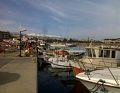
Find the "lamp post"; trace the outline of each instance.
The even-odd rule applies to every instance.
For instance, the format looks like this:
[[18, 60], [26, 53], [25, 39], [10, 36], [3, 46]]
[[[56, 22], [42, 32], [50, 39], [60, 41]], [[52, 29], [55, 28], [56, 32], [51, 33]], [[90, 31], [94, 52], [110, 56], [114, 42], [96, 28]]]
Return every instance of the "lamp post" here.
[[21, 48], [21, 43], [22, 39], [21, 41], [22, 33], [23, 32], [27, 31], [28, 30], [24, 29], [20, 31], [20, 52], [19, 56], [22, 57], [21, 54], [22, 46]]

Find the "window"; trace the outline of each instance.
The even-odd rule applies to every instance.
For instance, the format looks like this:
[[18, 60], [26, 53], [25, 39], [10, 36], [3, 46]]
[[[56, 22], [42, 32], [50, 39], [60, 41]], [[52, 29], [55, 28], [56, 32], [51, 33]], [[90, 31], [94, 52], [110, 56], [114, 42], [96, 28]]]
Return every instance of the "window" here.
[[112, 51], [112, 58], [115, 58], [115, 51]]
[[91, 49], [86, 49], [87, 53], [88, 56], [91, 57], [92, 57]]
[[[110, 50], [100, 50], [100, 52], [99, 52], [99, 57], [110, 57]], [[103, 53], [103, 52], [105, 52]], [[104, 55], [103, 55], [104, 54]]]
[[99, 57], [103, 57], [103, 50], [100, 50], [99, 55]]
[[110, 50], [104, 50], [104, 57], [110, 57]]
[[91, 48], [87, 49], [86, 49], [88, 57], [96, 57], [95, 50]]
[[96, 57], [95, 51], [96, 50], [92, 49], [93, 57]]

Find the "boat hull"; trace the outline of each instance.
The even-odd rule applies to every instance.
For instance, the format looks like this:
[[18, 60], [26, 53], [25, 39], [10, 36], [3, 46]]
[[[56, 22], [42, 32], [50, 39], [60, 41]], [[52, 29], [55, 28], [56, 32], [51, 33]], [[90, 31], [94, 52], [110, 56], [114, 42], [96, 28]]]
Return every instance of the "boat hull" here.
[[66, 69], [64, 68], [68, 69], [66, 68], [71, 68], [71, 66], [68, 61], [67, 63], [65, 62], [50, 62], [53, 69], [54, 68], [62, 68]]
[[84, 71], [82, 68], [72, 67], [73, 72], [75, 76], [80, 73]]
[[69, 64], [73, 61], [67, 59], [63, 57], [57, 57], [59, 58], [55, 57], [56, 58], [52, 57], [54, 58], [49, 58], [48, 62], [51, 64], [52, 68], [71, 68], [71, 64]]
[[[80, 82], [85, 85], [91, 91], [91, 93], [120, 93], [120, 87], [113, 87], [113, 86], [108, 86], [108, 85], [105, 85], [103, 84], [103, 85], [102, 84], [98, 84], [98, 83], [90, 82], [90, 81], [85, 81], [85, 80], [80, 79]], [[101, 86], [99, 87], [99, 86]], [[96, 85], [97, 85], [97, 86]], [[96, 87], [95, 86], [96, 86]], [[95, 87], [95, 88], [94, 88]], [[98, 89], [97, 89], [98, 88]]]

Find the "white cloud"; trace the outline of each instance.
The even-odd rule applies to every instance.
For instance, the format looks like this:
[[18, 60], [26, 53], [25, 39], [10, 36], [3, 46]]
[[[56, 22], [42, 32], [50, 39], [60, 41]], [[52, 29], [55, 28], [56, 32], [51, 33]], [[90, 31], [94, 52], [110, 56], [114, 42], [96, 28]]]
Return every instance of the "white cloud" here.
[[49, 9], [47, 10], [49, 10], [56, 15], [60, 16], [61, 17], [65, 17], [66, 16], [65, 13], [64, 13], [56, 8], [48, 5], [44, 5], [42, 6]]
[[[56, 31], [61, 30], [65, 32], [63, 34], [67, 32], [66, 30], [66, 26], [70, 27], [70, 29], [67, 34], [68, 34], [74, 37], [77, 36], [81, 36], [86, 37], [90, 34], [94, 35], [96, 37], [106, 37], [113, 36], [115, 37], [119, 35], [120, 33], [120, 8], [119, 3], [120, 5], [120, 0], [82, 0], [23, 0], [25, 1], [32, 5], [34, 8], [38, 9], [42, 14], [41, 9], [45, 14], [49, 14], [47, 15], [50, 19], [51, 18], [57, 22], [62, 23], [64, 23], [60, 26], [63, 28], [54, 28], [54, 32], [56, 29]], [[14, 21], [10, 20], [7, 21], [3, 20], [5, 21], [0, 21], [0, 24], [6, 24], [4, 25], [14, 24]], [[65, 24], [67, 25], [62, 25]], [[50, 29], [49, 31], [51, 31]], [[34, 22], [34, 19], [33, 20]]]
[[53, 16], [51, 16], [52, 19], [60, 23], [64, 23], [63, 22], [60, 18]]
[[[65, 17], [66, 15], [61, 9], [59, 6], [56, 6], [56, 3], [55, 3], [57, 1], [53, 2], [54, 0], [49, 1], [49, 0], [24, 0], [26, 1], [32, 5], [36, 8], [40, 10], [42, 10], [50, 13], [51, 12], [51, 14], [53, 14], [55, 16], [55, 15], [60, 17]], [[52, 3], [53, 2], [53, 3]], [[60, 8], [60, 9], [59, 8]]]
[[68, 18], [70, 19], [73, 18], [72, 20], [76, 19], [75, 20], [75, 21], [82, 18], [90, 17], [89, 15], [93, 16], [94, 17], [102, 19], [102, 18], [105, 19], [109, 19], [109, 21], [112, 17], [112, 20], [115, 16], [116, 18], [116, 13], [118, 13], [119, 9], [117, 8], [120, 8], [117, 4], [117, 2], [120, 2], [116, 0], [112, 2], [106, 1], [108, 2], [104, 4], [104, 2], [102, 3], [95, 3], [91, 0], [92, 1], [88, 0], [60, 0], [62, 1], [54, 0], [25, 0], [30, 3], [38, 9], [42, 10], [42, 9], [47, 12], [49, 12], [49, 11], [55, 15], [56, 16]]
[[0, 25], [12, 25], [16, 23], [14, 20], [1, 19], [0, 20]]

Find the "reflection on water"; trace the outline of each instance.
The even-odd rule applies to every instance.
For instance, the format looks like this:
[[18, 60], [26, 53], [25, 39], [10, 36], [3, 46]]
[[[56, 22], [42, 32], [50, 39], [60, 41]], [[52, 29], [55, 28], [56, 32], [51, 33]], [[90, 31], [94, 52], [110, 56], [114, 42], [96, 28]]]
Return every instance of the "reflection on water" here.
[[53, 69], [48, 65], [39, 71], [38, 72], [38, 93], [91, 93], [86, 89], [87, 88], [83, 86], [80, 82], [75, 79], [71, 70], [65, 70], [57, 69]]

